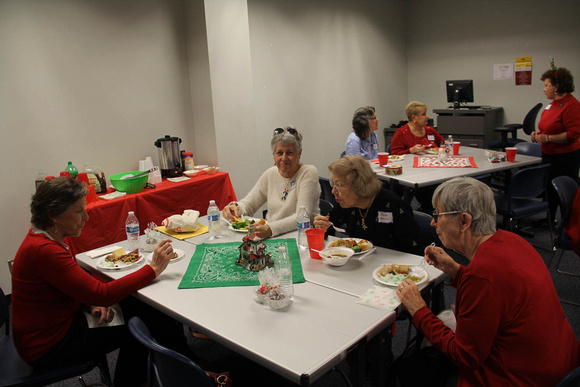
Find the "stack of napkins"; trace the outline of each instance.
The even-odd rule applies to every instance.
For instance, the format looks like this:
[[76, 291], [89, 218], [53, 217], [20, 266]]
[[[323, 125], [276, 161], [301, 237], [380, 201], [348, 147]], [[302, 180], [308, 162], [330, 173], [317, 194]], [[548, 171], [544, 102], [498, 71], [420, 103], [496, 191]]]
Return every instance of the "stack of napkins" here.
[[382, 310], [386, 310], [391, 311], [400, 305], [401, 301], [396, 294], [396, 290], [380, 286], [375, 285], [359, 298], [356, 301], [356, 303], [371, 307]]
[[168, 181], [173, 182], [179, 182], [188, 180], [191, 178], [184, 176], [180, 176], [182, 177], [167, 178]]
[[127, 194], [124, 192], [116, 191], [105, 195], [101, 195], [100, 198], [107, 200], [113, 200], [113, 199], [125, 196]]

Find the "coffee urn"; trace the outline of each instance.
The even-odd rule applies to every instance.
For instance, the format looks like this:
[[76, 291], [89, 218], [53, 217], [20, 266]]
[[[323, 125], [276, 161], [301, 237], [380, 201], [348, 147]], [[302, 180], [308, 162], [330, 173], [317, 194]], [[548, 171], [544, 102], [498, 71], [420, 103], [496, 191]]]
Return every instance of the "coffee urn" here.
[[174, 177], [181, 176], [183, 171], [181, 163], [180, 144], [183, 141], [177, 137], [172, 137], [166, 134], [164, 138], [160, 138], [155, 141], [155, 145], [158, 149], [160, 166], [162, 177]]

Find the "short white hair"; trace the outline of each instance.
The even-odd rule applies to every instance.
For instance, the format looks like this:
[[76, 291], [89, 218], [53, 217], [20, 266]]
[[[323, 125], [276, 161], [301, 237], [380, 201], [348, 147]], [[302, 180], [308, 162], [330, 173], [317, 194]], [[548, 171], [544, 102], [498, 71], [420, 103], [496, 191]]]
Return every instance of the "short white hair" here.
[[453, 211], [459, 211], [469, 213], [472, 217], [471, 230], [478, 235], [484, 235], [493, 234], [496, 230], [496, 209], [493, 192], [490, 187], [475, 179], [468, 177], [457, 177], [443, 183], [437, 187], [433, 195], [432, 202], [435, 208], [437, 204], [442, 208], [442, 212]]

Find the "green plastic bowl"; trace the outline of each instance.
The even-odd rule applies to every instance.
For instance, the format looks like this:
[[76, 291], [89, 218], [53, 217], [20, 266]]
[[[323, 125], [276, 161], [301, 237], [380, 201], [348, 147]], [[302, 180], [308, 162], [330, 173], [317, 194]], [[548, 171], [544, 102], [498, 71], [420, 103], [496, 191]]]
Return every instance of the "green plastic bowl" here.
[[132, 193], [136, 193], [141, 192], [146, 185], [148, 178], [148, 174], [144, 175], [140, 177], [132, 178], [121, 180], [121, 177], [130, 174], [136, 175], [144, 171], [131, 171], [129, 172], [125, 172], [112, 175], [109, 178], [111, 182], [115, 189], [121, 192]]

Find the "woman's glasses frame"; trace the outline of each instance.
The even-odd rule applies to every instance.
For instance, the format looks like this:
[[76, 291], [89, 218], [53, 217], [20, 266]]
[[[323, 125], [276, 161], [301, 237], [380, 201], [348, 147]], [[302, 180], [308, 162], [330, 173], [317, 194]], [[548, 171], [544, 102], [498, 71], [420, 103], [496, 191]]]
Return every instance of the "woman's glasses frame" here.
[[464, 212], [462, 211], [451, 211], [438, 213], [437, 210], [434, 210], [432, 214], [435, 223], [439, 222], [438, 221], [438, 217], [441, 215], [454, 214], [459, 214]]

